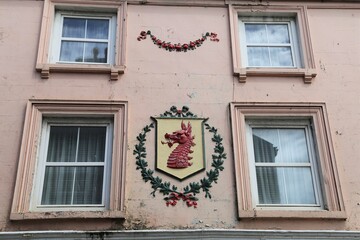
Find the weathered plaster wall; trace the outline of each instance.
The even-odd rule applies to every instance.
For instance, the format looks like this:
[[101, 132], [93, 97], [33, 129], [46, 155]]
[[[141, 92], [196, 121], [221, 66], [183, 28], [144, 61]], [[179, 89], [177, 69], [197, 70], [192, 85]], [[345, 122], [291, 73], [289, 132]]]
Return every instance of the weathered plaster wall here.
[[360, 155], [359, 140], [360, 127], [358, 123], [360, 116], [359, 106], [360, 102], [359, 93], [360, 87], [359, 83], [360, 69], [360, 13], [359, 9], [351, 9], [343, 10], [335, 9], [329, 10], [313, 9], [309, 11], [309, 15], [313, 45], [318, 70], [319, 74], [315, 84], [316, 88], [313, 93], [319, 100], [327, 103], [329, 118], [332, 129], [332, 136], [343, 190], [343, 194], [347, 210], [348, 218], [346, 222], [346, 228], [353, 229], [359, 229], [360, 215], [360, 184], [359, 171], [360, 163], [358, 159]]
[[16, 174], [26, 104], [27, 99], [31, 98], [37, 94], [36, 85], [41, 82], [35, 71], [35, 64], [39, 33], [40, 33], [41, 15], [43, 2], [37, 1], [0, 1], [0, 93], [1, 97], [0, 108], [0, 163], [1, 167], [0, 176], [0, 230], [4, 229], [8, 223], [9, 216]]
[[[118, 81], [109, 82], [108, 74], [74, 74], [52, 73], [49, 80], [42, 80], [35, 69], [43, 1], [0, 1], [0, 165], [0, 230], [27, 230], [70, 229], [90, 230], [161, 228], [232, 228], [255, 229], [316, 229], [359, 230], [360, 181], [358, 175], [360, 150], [358, 146], [360, 127], [357, 122], [360, 117], [359, 98], [360, 83], [357, 78], [360, 74], [360, 7], [356, 9], [309, 9], [310, 29], [318, 75], [312, 84], [304, 84], [302, 78], [275, 78], [249, 77], [245, 84], [239, 84], [232, 72], [228, 11], [225, 7], [182, 7], [135, 5], [128, 5], [126, 53], [126, 71]], [[128, 156], [126, 182], [126, 220], [57, 220], [9, 222], [9, 216], [19, 153], [26, 103], [30, 98], [45, 99], [68, 99], [91, 100], [104, 99], [125, 100], [129, 102]], [[347, 221], [321, 220], [237, 220], [233, 158], [232, 153], [228, 104], [233, 101], [250, 102], [325, 102], [327, 105], [331, 130], [348, 217]], [[158, 115], [173, 106], [187, 105], [197, 115], [210, 118], [208, 122], [217, 127], [224, 138], [224, 143], [228, 158], [224, 165], [225, 169], [221, 174], [218, 183], [212, 187], [212, 200], [205, 199], [203, 194], [199, 195], [200, 200], [198, 209], [188, 208], [180, 201], [176, 207], [166, 207], [160, 193], [154, 198], [149, 194], [152, 190], [149, 183], [144, 183], [139, 172], [135, 170], [135, 159], [132, 153], [137, 135], [143, 127], [151, 122], [150, 117]], [[141, 30], [149, 30], [163, 40], [177, 43], [199, 38], [203, 32], [217, 32], [221, 41], [217, 43], [208, 41], [195, 51], [184, 53], [172, 53], [159, 49], [148, 39], [138, 42], [136, 39]], [[153, 166], [154, 152], [154, 136], [152, 131], [147, 142], [149, 166]], [[180, 187], [191, 181], [198, 181], [204, 173], [192, 177], [183, 183], [179, 183], [159, 173], [164, 180], [169, 180]], [[208, 139], [207, 146], [208, 160], [212, 152], [212, 143]]]

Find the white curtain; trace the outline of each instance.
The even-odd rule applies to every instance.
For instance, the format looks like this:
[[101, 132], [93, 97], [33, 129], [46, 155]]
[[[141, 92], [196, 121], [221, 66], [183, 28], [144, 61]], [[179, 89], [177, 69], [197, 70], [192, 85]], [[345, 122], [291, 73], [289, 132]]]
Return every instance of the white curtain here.
[[[105, 151], [106, 127], [81, 127], [59, 126], [52, 126], [50, 133], [47, 162], [52, 163], [51, 167], [46, 165], [42, 198], [42, 205], [56, 205], [101, 204], [102, 200], [104, 166], [91, 166], [92, 162], [100, 163], [104, 162]], [[89, 166], [76, 166], [76, 162], [89, 162]], [[62, 163], [73, 163], [72, 166], [62, 166]]]
[[263, 129], [253, 128], [253, 139], [255, 160], [256, 172], [259, 200], [259, 204], [281, 204], [285, 205], [294, 204], [315, 204], [316, 201], [308, 149], [304, 129], [271, 129], [261, 128]]

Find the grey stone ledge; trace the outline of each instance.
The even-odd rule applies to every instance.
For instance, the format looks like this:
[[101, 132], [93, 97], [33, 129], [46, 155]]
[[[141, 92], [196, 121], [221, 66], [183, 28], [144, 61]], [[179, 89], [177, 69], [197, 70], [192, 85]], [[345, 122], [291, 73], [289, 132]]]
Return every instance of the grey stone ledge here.
[[319, 239], [338, 240], [360, 240], [360, 231], [346, 231], [324, 230], [315, 231], [313, 230], [245, 230], [223, 229], [197, 229], [195, 230], [136, 230], [114, 231], [30, 231], [8, 232], [0, 232], [0, 239], [4, 239], [8, 240], [15, 239], [35, 239], [39, 240], [52, 239], [105, 239], [124, 239], [128, 240], [134, 239], [138, 240], [147, 239], [199, 239], [203, 240], [208, 239], [226, 239], [249, 240], [279, 240], [283, 239], [302, 240], [307, 240], [311, 239], [315, 240]]

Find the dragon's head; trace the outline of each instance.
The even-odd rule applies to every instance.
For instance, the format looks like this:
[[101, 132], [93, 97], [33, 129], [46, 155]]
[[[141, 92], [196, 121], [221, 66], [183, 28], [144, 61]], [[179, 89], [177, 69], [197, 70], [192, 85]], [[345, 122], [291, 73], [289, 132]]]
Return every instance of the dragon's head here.
[[173, 143], [184, 143], [184, 141], [186, 141], [188, 137], [191, 137], [192, 129], [190, 122], [188, 122], [187, 126], [182, 120], [181, 125], [181, 129], [173, 132], [174, 133], [168, 134], [170, 133], [166, 133], [164, 137]]

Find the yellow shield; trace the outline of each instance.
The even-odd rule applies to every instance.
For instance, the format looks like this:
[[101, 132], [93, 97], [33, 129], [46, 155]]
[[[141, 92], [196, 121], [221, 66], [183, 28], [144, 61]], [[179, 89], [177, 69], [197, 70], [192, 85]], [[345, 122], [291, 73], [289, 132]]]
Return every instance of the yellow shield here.
[[204, 138], [204, 118], [163, 118], [155, 118], [157, 127], [156, 128], [156, 169], [165, 173], [181, 181], [205, 169]]

